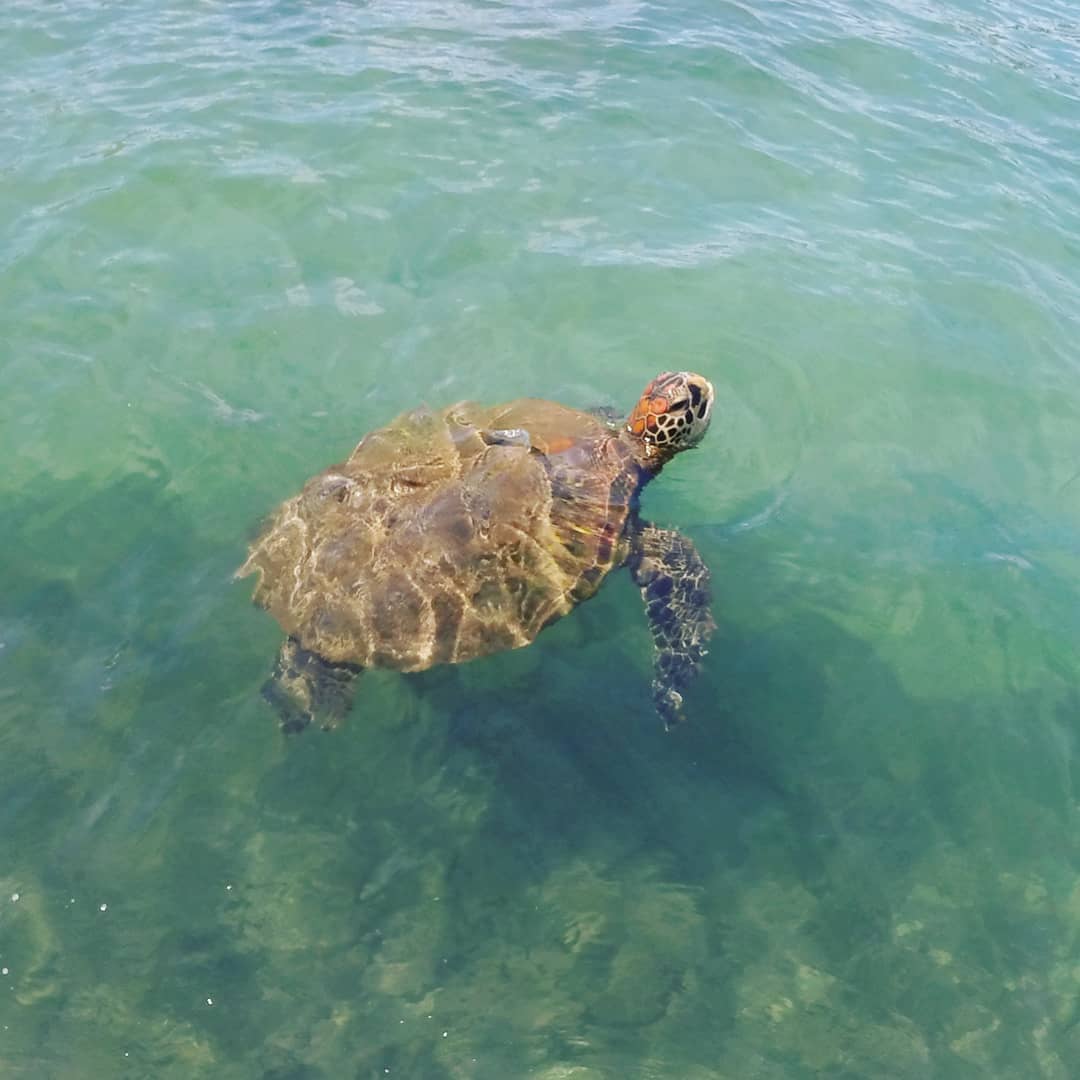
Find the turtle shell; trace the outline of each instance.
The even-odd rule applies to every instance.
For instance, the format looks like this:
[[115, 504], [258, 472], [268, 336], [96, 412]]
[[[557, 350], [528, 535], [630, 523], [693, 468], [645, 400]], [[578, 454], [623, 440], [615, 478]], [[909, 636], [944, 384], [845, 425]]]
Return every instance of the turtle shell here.
[[466, 401], [437, 412], [414, 410], [366, 436], [346, 461], [315, 477], [275, 512], [238, 573], [259, 576], [254, 596], [301, 645], [331, 661], [412, 671], [526, 645], [547, 625], [593, 594], [607, 571], [625, 557], [625, 528], [642, 478], [629, 447], [595, 416], [544, 400], [523, 399], [490, 408]]

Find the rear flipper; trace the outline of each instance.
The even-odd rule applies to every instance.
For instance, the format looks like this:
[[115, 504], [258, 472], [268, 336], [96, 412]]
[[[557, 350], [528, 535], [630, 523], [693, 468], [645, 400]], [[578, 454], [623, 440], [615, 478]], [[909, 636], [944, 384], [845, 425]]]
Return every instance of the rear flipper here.
[[262, 694], [278, 714], [282, 730], [289, 734], [301, 731], [314, 722], [325, 730], [336, 728], [350, 711], [356, 680], [362, 669], [356, 665], [332, 663], [303, 647], [292, 637], [285, 640], [279, 650], [272, 675], [263, 685]]
[[641, 529], [630, 564], [632, 576], [640, 588], [645, 602], [655, 649], [654, 679], [652, 685], [654, 704], [667, 729], [684, 721], [681, 697], [698, 672], [701, 660], [707, 653], [705, 646], [716, 626], [710, 611], [709, 571], [692, 542], [677, 531], [661, 529], [646, 523]]

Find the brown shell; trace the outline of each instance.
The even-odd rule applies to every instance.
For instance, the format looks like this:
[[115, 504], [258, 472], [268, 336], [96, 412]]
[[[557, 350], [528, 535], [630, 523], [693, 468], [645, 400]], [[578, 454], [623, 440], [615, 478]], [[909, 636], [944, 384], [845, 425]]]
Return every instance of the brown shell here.
[[[254, 596], [300, 644], [329, 660], [412, 671], [530, 644], [544, 627], [595, 591], [605, 573], [625, 556], [624, 528], [641, 476], [627, 443], [595, 417], [548, 401], [525, 399], [490, 408], [465, 401], [437, 413], [418, 409], [365, 437], [345, 462], [315, 477], [278, 509], [237, 574], [258, 574]], [[484, 432], [524, 428], [532, 446], [487, 443]]]

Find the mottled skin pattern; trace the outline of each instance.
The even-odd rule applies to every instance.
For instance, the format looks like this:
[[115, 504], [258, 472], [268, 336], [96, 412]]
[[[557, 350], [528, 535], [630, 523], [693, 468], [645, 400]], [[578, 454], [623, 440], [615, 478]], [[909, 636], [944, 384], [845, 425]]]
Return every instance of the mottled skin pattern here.
[[616, 428], [599, 417], [548, 401], [525, 399], [490, 408], [466, 401], [437, 412], [413, 411], [365, 437], [346, 461], [311, 479], [298, 495], [282, 504], [256, 541], [238, 575], [257, 574], [254, 599], [274, 616], [288, 636], [266, 690], [288, 730], [300, 730], [313, 720], [332, 727], [348, 712], [355, 677], [366, 666], [418, 671], [439, 663], [455, 663], [531, 643], [542, 629], [594, 593], [611, 567], [627, 564], [643, 592], [658, 653], [654, 700], [666, 724], [680, 720], [681, 691], [695, 673], [713, 624], [708, 612], [708, 572], [688, 539], [640, 522], [636, 508], [640, 490], [676, 451], [698, 442], [708, 424], [713, 391], [706, 379], [687, 373], [666, 373], [652, 382], [624, 425]]

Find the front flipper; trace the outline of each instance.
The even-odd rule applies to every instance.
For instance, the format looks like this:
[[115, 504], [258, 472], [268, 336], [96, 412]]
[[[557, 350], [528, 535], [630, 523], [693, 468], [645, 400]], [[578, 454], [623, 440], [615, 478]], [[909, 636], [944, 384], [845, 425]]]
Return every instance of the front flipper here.
[[716, 626], [710, 611], [709, 571], [692, 542], [677, 531], [660, 529], [650, 524], [643, 524], [630, 563], [631, 572], [645, 602], [655, 649], [654, 679], [652, 685], [654, 705], [667, 728], [683, 722], [682, 695], [697, 673], [702, 658], [707, 652], [705, 646]]
[[347, 714], [351, 705], [357, 677], [362, 669], [356, 665], [332, 663], [303, 647], [291, 636], [280, 647], [272, 675], [263, 685], [262, 694], [278, 713], [282, 730], [289, 734], [301, 731], [316, 721], [325, 731], [338, 726]]

